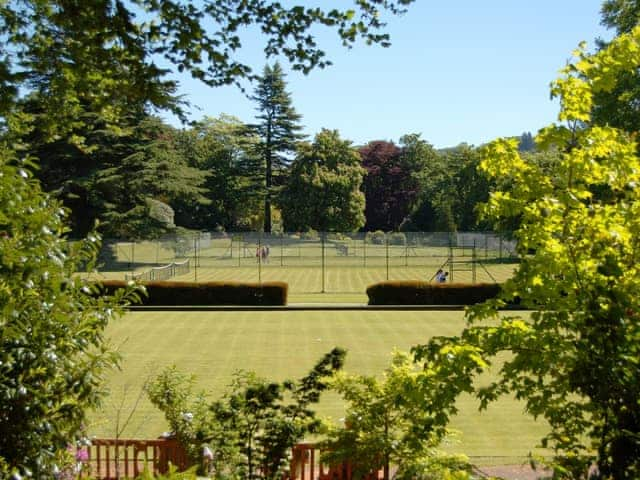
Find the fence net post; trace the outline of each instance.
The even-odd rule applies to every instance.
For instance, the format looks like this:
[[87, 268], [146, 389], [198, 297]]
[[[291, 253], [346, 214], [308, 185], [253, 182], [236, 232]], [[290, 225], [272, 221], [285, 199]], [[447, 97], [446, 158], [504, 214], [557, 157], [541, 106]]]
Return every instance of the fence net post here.
[[326, 232], [321, 232], [321, 269], [322, 281], [321, 285], [322, 285], [321, 293], [326, 293], [325, 286], [325, 240]]
[[385, 233], [385, 244], [386, 264], [386, 279], [388, 282], [389, 278], [389, 232]]
[[363, 236], [363, 266], [366, 267], [366, 249], [367, 233], [365, 232]]
[[198, 240], [197, 235], [194, 235], [193, 239], [194, 243], [194, 281], [197, 282], [198, 280], [197, 274], [198, 266], [197, 255], [198, 253], [197, 248], [197, 244]]
[[258, 265], [258, 283], [261, 283], [261, 277], [262, 255], [262, 232], [260, 232], [258, 236], [258, 245], [256, 253], [257, 253]]

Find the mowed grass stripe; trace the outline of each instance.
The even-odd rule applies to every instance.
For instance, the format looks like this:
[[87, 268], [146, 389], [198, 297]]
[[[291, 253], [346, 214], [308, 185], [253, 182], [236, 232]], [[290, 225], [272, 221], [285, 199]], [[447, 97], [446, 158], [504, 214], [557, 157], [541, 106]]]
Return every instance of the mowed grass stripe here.
[[[122, 369], [111, 374], [108, 380], [111, 393], [102, 410], [94, 415], [90, 433], [102, 436], [113, 436], [118, 408], [122, 419], [127, 417], [148, 373], [157, 373], [166, 366], [176, 364], [182, 371], [196, 374], [199, 386], [218, 396], [229, 383], [233, 372], [240, 369], [250, 370], [275, 381], [304, 376], [321, 356], [336, 345], [348, 349], [346, 370], [355, 373], [379, 375], [388, 365], [392, 349], [408, 350], [413, 345], [426, 342], [431, 336], [458, 334], [464, 323], [463, 312], [305, 311], [273, 312], [130, 312], [109, 327], [108, 336], [123, 355]], [[476, 401], [466, 397], [459, 401], [460, 413], [454, 420], [453, 426], [463, 432], [462, 442], [450, 449], [477, 456], [523, 456], [533, 449], [545, 426], [534, 422], [522, 413], [522, 404], [510, 399], [502, 399], [486, 413], [478, 414]], [[130, 424], [122, 436], [154, 438], [167, 429], [161, 414], [153, 408], [145, 398], [139, 405]], [[343, 416], [343, 404], [336, 395], [328, 395], [318, 407], [320, 414], [337, 419]]]
[[[280, 266], [276, 261], [260, 267], [256, 264], [248, 266], [226, 266], [220, 267], [208, 265], [193, 268], [194, 261], [189, 273], [171, 278], [176, 281], [236, 281], [240, 282], [281, 281], [288, 283], [290, 293], [295, 294], [321, 293], [323, 285], [321, 266]], [[390, 266], [388, 270], [385, 265], [377, 262], [374, 267], [371, 262], [365, 267], [360, 265], [342, 266], [327, 264], [324, 271], [324, 292], [364, 294], [369, 285], [386, 280], [410, 280], [429, 281], [442, 263], [422, 266]], [[478, 264], [476, 268], [476, 282], [501, 282], [512, 276], [515, 264], [486, 264], [485, 269]], [[473, 282], [473, 273], [467, 264], [455, 265], [451, 274], [455, 282]], [[125, 272], [104, 272], [96, 278], [124, 279]]]

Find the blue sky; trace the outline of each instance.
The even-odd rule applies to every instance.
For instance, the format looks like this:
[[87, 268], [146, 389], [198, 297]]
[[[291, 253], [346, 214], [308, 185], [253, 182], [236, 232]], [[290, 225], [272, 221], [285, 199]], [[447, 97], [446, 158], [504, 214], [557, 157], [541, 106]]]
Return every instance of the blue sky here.
[[[295, 108], [302, 115], [306, 133], [311, 136], [324, 128], [338, 129], [342, 137], [360, 145], [373, 140], [397, 140], [406, 133], [422, 133], [422, 138], [439, 148], [453, 146], [463, 142], [478, 145], [500, 136], [518, 135], [525, 131], [535, 132], [540, 128], [556, 120], [558, 105], [549, 99], [549, 84], [570, 58], [573, 51], [583, 39], [592, 48], [596, 37], [611, 38], [611, 33], [600, 26], [600, 0], [416, 0], [405, 16], [389, 18], [387, 30], [392, 35], [392, 46], [388, 49], [358, 45], [350, 50], [342, 47], [332, 31], [317, 30], [318, 41], [334, 64], [325, 70], [316, 70], [306, 76], [297, 72], [288, 72], [287, 80]], [[235, 87], [209, 88], [185, 76], [178, 76], [181, 86], [180, 90], [193, 105], [191, 119], [195, 120], [224, 113], [233, 115], [248, 123], [254, 121], [255, 105]], [[254, 37], [245, 42], [242, 58], [260, 71], [266, 62], [258, 38]]]

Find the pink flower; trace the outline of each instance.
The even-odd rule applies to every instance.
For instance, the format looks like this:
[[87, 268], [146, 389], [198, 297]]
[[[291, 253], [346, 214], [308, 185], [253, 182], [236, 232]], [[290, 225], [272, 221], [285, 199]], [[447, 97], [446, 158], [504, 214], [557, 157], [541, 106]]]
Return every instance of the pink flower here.
[[89, 459], [89, 455], [88, 451], [84, 448], [82, 448], [77, 450], [75, 457], [77, 462], [87, 462]]

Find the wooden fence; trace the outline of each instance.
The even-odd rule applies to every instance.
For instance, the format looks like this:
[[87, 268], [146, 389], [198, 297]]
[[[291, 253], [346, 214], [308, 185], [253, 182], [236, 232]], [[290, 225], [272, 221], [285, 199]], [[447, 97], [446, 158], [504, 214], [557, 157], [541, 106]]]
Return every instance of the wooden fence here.
[[185, 469], [190, 465], [185, 451], [179, 443], [174, 439], [139, 440], [125, 439], [93, 439], [90, 447], [86, 447], [88, 454], [87, 462], [90, 467], [86, 473], [89, 478], [100, 480], [111, 480], [135, 478], [146, 470], [154, 474], [162, 474], [168, 471], [169, 463], [174, 464], [180, 471]]
[[[290, 468], [287, 477], [283, 480], [351, 480], [353, 476], [352, 468], [349, 463], [345, 463], [338, 465], [326, 465], [321, 462], [321, 450], [316, 444], [310, 443], [300, 443], [295, 445], [292, 449]], [[363, 480], [379, 480], [383, 478], [381, 471], [376, 471], [363, 478]]]
[[[100, 480], [110, 480], [134, 478], [147, 469], [150, 473], [157, 474], [167, 473], [170, 462], [181, 470], [188, 468], [189, 462], [185, 451], [175, 439], [140, 440], [122, 439], [94, 439], [88, 450], [88, 457], [87, 462], [89, 467], [85, 473], [89, 478]], [[299, 443], [292, 448], [289, 472], [282, 480], [352, 480], [352, 467], [347, 463], [335, 466], [324, 465], [321, 461], [321, 450], [315, 443]], [[381, 470], [370, 474], [363, 480], [379, 480], [383, 478]]]

